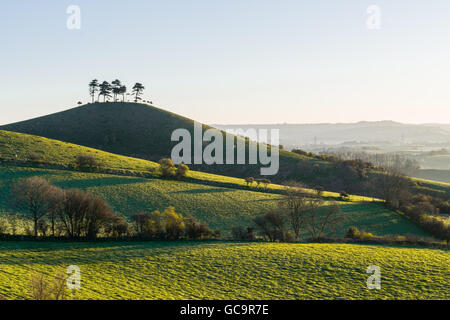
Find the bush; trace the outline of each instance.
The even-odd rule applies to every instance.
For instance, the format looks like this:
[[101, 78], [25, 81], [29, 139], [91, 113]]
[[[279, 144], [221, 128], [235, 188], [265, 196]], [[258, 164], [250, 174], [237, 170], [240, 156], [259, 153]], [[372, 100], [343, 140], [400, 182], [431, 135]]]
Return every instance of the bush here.
[[120, 237], [129, 234], [129, 225], [125, 218], [121, 216], [117, 213], [116, 213], [112, 215], [110, 222], [106, 224], [105, 231], [105, 233], [111, 236], [116, 237]]
[[345, 191], [341, 191], [340, 194], [341, 199], [344, 200], [345, 200], [345, 201], [350, 199], [350, 195], [346, 192]]
[[160, 212], [157, 210], [149, 213], [142, 212], [132, 215], [131, 219], [135, 222], [136, 231], [139, 236], [154, 238], [159, 238], [161, 239], [165, 237], [164, 223], [163, 218]]
[[38, 154], [33, 152], [28, 155], [28, 160], [32, 162], [37, 162], [41, 160], [43, 158]]
[[171, 206], [166, 208], [163, 214], [164, 223], [165, 223], [166, 238], [172, 240], [177, 240], [181, 238], [185, 230], [184, 220], [182, 215], [175, 212], [175, 208]]
[[254, 231], [254, 229], [250, 227], [246, 228], [240, 226], [236, 226], [231, 229], [231, 231], [233, 239], [238, 240], [250, 241], [255, 240]]
[[180, 164], [176, 170], [176, 176], [177, 178], [181, 178], [186, 177], [186, 176], [189, 171], [190, 170], [188, 166], [184, 164]]
[[202, 223], [198, 222], [195, 218], [188, 218], [186, 219], [185, 220], [185, 231], [187, 239], [195, 240], [215, 237], [215, 233], [214, 232], [206, 223], [202, 222]]
[[263, 236], [268, 238], [268, 240], [272, 242], [277, 241], [285, 241], [285, 219], [282, 213], [278, 211], [271, 211], [263, 215], [256, 217], [254, 221], [257, 227], [260, 231]]
[[67, 295], [66, 278], [63, 273], [59, 273], [53, 279], [49, 279], [45, 278], [42, 274], [36, 274], [32, 275], [30, 283], [30, 298], [33, 300], [65, 300]]
[[252, 185], [255, 181], [256, 180], [252, 177], [248, 177], [244, 179], [246, 180], [245, 181], [247, 185], [248, 186], [252, 186]]
[[100, 161], [93, 155], [78, 155], [76, 159], [76, 166], [81, 169], [97, 169], [101, 167], [102, 167], [102, 165]]
[[161, 173], [164, 178], [170, 178], [175, 176], [177, 172], [177, 170], [172, 160], [168, 158], [163, 158], [158, 162], [160, 166]]
[[345, 236], [347, 238], [355, 239], [359, 239], [361, 233], [360, 232], [358, 228], [354, 226], [353, 226], [349, 228]]

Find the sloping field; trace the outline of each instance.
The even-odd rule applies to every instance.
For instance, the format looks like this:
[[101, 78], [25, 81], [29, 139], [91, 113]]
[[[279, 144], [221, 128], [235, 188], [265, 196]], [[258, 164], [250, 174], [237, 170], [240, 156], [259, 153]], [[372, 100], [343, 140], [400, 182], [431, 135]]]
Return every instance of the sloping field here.
[[[10, 299], [23, 299], [28, 297], [27, 293], [30, 275], [35, 272], [53, 276], [57, 271], [65, 271], [69, 265], [78, 265], [81, 270], [81, 289], [72, 297], [76, 299], [450, 299], [450, 252], [436, 249], [340, 244], [316, 244], [218, 243], [160, 242], [134, 243], [48, 243], [6, 242], [0, 244], [0, 294]], [[368, 290], [365, 284], [369, 275], [365, 272], [370, 265], [377, 265], [381, 271], [381, 290]]]
[[418, 178], [440, 182], [447, 184], [450, 188], [450, 170], [445, 170], [425, 169], [421, 169], [415, 176]]
[[[123, 177], [101, 174], [17, 167], [0, 167], [0, 211], [11, 211], [8, 200], [10, 187], [17, 179], [34, 176], [40, 176], [57, 185], [64, 188], [78, 188], [89, 191], [99, 196], [109, 203], [115, 210], [128, 217], [140, 211], [162, 210], [168, 206], [175, 206], [176, 210], [186, 216], [191, 215], [215, 228], [220, 230], [224, 234], [228, 234], [233, 226], [250, 226], [254, 217], [275, 208], [282, 196], [278, 194], [267, 193], [220, 187], [170, 180]], [[383, 207], [382, 203], [374, 202], [339, 202], [345, 214], [345, 220], [339, 232], [341, 236], [353, 225], [377, 235], [396, 234], [414, 234], [420, 236], [428, 236], [422, 230], [401, 216]]]

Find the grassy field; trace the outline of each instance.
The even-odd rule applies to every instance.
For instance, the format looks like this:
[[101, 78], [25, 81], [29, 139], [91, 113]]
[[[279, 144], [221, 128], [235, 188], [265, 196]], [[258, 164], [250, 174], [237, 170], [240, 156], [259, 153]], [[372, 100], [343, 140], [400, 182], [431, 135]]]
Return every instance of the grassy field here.
[[[118, 155], [91, 148], [37, 136], [0, 130], [0, 157], [7, 159], [15, 159], [25, 161], [29, 160], [31, 154], [39, 156], [37, 163], [41, 162], [67, 166], [74, 166], [77, 156], [82, 155], [93, 155], [103, 164], [104, 168], [134, 171], [148, 173], [152, 172], [160, 166], [157, 163], [141, 159]], [[196, 171], [189, 171], [186, 177], [203, 182], [210, 182], [228, 184], [233, 184], [240, 187], [246, 186], [245, 180], [238, 178]], [[266, 187], [271, 190], [279, 190], [283, 188], [281, 185], [271, 184]], [[337, 196], [337, 194], [329, 193], [328, 196]]]
[[[191, 215], [217, 229], [226, 235], [233, 226], [250, 226], [254, 217], [276, 207], [282, 196], [277, 194], [211, 186], [201, 184], [170, 180], [123, 177], [101, 174], [17, 167], [0, 167], [0, 211], [13, 211], [8, 202], [10, 186], [18, 179], [34, 176], [40, 176], [57, 185], [64, 188], [78, 188], [92, 192], [107, 201], [115, 210], [128, 217], [132, 214], [141, 211], [161, 210], [170, 205], [175, 206], [176, 210], [186, 216]], [[351, 226], [355, 226], [377, 235], [396, 234], [414, 234], [420, 236], [428, 236], [422, 230], [396, 213], [386, 209], [380, 202], [362, 202], [356, 197], [350, 202], [338, 202], [344, 212], [345, 220], [340, 231], [340, 236]]]
[[[81, 290], [72, 295], [73, 299], [450, 299], [450, 252], [436, 249], [340, 244], [282, 244], [213, 242], [209, 243], [169, 242], [125, 243], [57, 243], [5, 242], [0, 244], [0, 294], [10, 299], [27, 299], [30, 274], [37, 272], [51, 276], [71, 265], [78, 265], [81, 270]], [[377, 265], [381, 270], [381, 290], [368, 290], [366, 286], [368, 275], [366, 271], [369, 265]]]
[[421, 169], [415, 176], [415, 177], [423, 179], [435, 181], [444, 183], [448, 185], [450, 188], [450, 170], [437, 170], [431, 169], [427, 170], [425, 169]]

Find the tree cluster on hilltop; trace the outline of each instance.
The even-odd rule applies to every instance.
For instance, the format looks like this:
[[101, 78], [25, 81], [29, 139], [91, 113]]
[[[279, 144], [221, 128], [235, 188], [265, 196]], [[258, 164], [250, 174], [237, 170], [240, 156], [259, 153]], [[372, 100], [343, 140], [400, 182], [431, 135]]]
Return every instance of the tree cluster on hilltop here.
[[[104, 81], [100, 83], [96, 78], [89, 83], [89, 93], [92, 99], [92, 103], [100, 101], [100, 97], [103, 96], [103, 102], [109, 101], [110, 98], [112, 98], [114, 102], [118, 101], [118, 97], [121, 96], [122, 98], [122, 102], [125, 102], [125, 96], [131, 93], [127, 93], [127, 87], [121, 83], [121, 81], [117, 79], [109, 83], [108, 81]], [[145, 88], [141, 83], [135, 83], [132, 89], [131, 95], [134, 95], [134, 103], [142, 100], [141, 96]], [[97, 94], [97, 99], [95, 102], [95, 97]]]

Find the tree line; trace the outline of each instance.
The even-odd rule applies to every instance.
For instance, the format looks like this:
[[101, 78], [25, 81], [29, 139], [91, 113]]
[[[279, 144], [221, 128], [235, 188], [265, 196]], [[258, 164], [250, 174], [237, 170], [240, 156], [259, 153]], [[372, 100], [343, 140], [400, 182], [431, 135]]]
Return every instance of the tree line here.
[[322, 237], [328, 237], [335, 236], [339, 227], [344, 222], [344, 217], [340, 208], [337, 204], [333, 202], [326, 204], [321, 196], [320, 190], [315, 194], [306, 193], [302, 185], [296, 182], [288, 182], [287, 187], [284, 193], [285, 197], [279, 201], [278, 207], [268, 212], [253, 219], [254, 226], [245, 228], [241, 226], [233, 227], [232, 232], [234, 238], [245, 240], [254, 240], [257, 235], [268, 241], [295, 242], [299, 241], [302, 234], [309, 234], [311, 239], [316, 240]]
[[[127, 87], [121, 83], [121, 81], [117, 79], [109, 83], [108, 81], [104, 81], [100, 83], [96, 78], [89, 83], [89, 93], [92, 99], [92, 103], [100, 101], [100, 97], [103, 96], [103, 101], [105, 102], [112, 98], [114, 102], [118, 101], [118, 97], [122, 95], [122, 102], [125, 102], [125, 95], [130, 95], [127, 92]], [[130, 94], [134, 95], [134, 102], [137, 102], [143, 98], [139, 97], [142, 95], [145, 88], [141, 83], [135, 83]], [[95, 102], [95, 97], [97, 94], [97, 99]]]
[[[132, 215], [131, 223], [123, 216], [112, 209], [109, 204], [91, 193], [76, 189], [65, 190], [54, 185], [39, 177], [31, 177], [15, 183], [11, 189], [11, 202], [14, 207], [32, 221], [33, 227], [32, 233], [36, 238], [40, 236], [97, 239], [100, 235], [108, 237], [136, 237], [166, 240], [192, 239], [193, 240], [219, 237], [220, 233], [209, 228], [207, 224], [199, 222], [193, 217], [186, 217], [176, 212], [174, 207], [170, 206], [161, 213], [156, 211], [150, 213], [142, 212]], [[5, 231], [0, 228], [0, 234]]]

